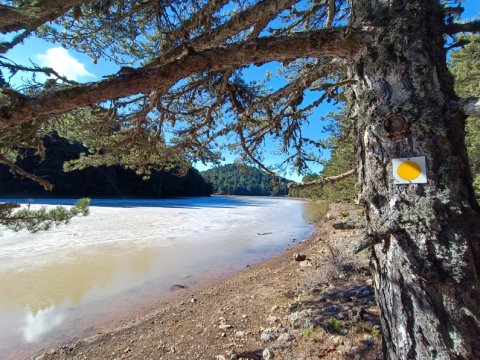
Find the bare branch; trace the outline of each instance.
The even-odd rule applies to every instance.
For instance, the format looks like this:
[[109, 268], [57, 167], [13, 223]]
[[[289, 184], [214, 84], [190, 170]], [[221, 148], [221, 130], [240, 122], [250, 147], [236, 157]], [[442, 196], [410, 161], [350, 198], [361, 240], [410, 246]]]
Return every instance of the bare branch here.
[[0, 54], [3, 54], [17, 45], [21, 43], [29, 36], [30, 36], [33, 31], [31, 30], [24, 30], [21, 34], [17, 35], [12, 41], [8, 42], [4, 42], [0, 43]]
[[45, 190], [50, 190], [54, 187], [51, 183], [44, 179], [40, 177], [31, 174], [21, 168], [12, 162], [2, 155], [0, 155], [0, 163], [3, 163], [10, 167], [11, 170], [16, 173], [24, 177], [34, 181], [41, 185]]
[[5, 62], [0, 60], [0, 66], [9, 69], [13, 74], [19, 71], [30, 72], [39, 73], [37, 72], [43, 73], [48, 76], [52, 76], [59, 80], [63, 81], [64, 83], [73, 84], [78, 84], [74, 81], [72, 81], [63, 76], [59, 74], [53, 69], [49, 67], [40, 67], [34, 64], [30, 67], [14, 63], [13, 61], [2, 56], [0, 56], [0, 59], [8, 60], [10, 63]]
[[362, 238], [353, 244], [350, 250], [351, 255], [355, 255], [375, 245], [380, 243], [387, 238], [387, 234], [377, 233], [370, 233], [372, 234], [367, 234]]
[[328, 16], [326, 24], [326, 27], [331, 27], [335, 16], [336, 8], [335, 0], [328, 0]]
[[352, 169], [342, 174], [325, 178], [321, 178], [305, 183], [295, 184], [293, 183], [289, 185], [289, 188], [292, 188], [297, 189], [297, 188], [301, 189], [314, 186], [322, 186], [328, 183], [333, 183], [344, 179], [354, 175], [356, 174], [356, 169]]
[[450, 24], [446, 25], [445, 29], [445, 33], [449, 35], [452, 35], [461, 32], [480, 32], [480, 20], [476, 20], [476, 21], [465, 23], [458, 23]]

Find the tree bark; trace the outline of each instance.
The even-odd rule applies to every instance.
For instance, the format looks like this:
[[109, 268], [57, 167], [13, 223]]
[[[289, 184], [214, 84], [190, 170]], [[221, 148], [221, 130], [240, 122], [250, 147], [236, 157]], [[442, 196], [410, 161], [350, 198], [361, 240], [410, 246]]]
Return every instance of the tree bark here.
[[79, 5], [88, 2], [88, 0], [41, 0], [36, 2], [34, 6], [14, 7], [0, 5], [0, 32], [5, 33], [17, 31], [25, 29], [32, 30], [45, 23], [53, 20], [62, 15], [75, 5]]
[[[465, 115], [454, 93], [452, 79], [447, 70], [443, 40], [443, 14], [438, 0], [351, 0], [354, 27], [375, 26], [378, 35], [349, 66], [349, 76], [357, 81], [347, 92], [356, 131], [355, 142], [362, 201], [365, 210], [368, 232], [380, 238], [377, 245], [372, 246], [371, 260], [378, 303], [381, 309], [385, 359], [480, 359], [480, 314], [479, 267], [480, 214], [473, 192], [464, 139]], [[426, 184], [393, 184], [391, 159], [425, 155], [428, 180]]]

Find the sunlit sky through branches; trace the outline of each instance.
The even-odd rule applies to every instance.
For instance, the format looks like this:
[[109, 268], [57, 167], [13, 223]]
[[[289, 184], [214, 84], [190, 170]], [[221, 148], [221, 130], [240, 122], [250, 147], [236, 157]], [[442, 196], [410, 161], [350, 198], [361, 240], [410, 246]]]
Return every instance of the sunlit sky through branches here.
[[[105, 76], [117, 73], [120, 66], [100, 58], [96, 64], [89, 56], [77, 52], [71, 49], [65, 49], [58, 43], [51, 43], [35, 37], [30, 37], [22, 44], [17, 46], [6, 54], [7, 58], [18, 64], [30, 66], [34, 63], [40, 66], [51, 67], [61, 75], [78, 82], [84, 82], [99, 81]], [[325, 102], [320, 108], [316, 108], [308, 118], [308, 122], [302, 130], [305, 137], [317, 140], [326, 136], [324, 129], [328, 122], [320, 120], [328, 113], [336, 110], [336, 106], [332, 103]], [[267, 86], [275, 90], [285, 85], [288, 81], [282, 75], [278, 75], [278, 63], [273, 62], [260, 66], [251, 66], [243, 70], [246, 81], [264, 80], [266, 72], [272, 73]], [[276, 144], [272, 141], [266, 141], [263, 162], [268, 166], [272, 166], [281, 162], [283, 156], [276, 155]], [[463, 4], [465, 11], [462, 16], [464, 20], [478, 18], [480, 11], [480, 0], [466, 0]], [[28, 74], [18, 74], [9, 81], [14, 87], [19, 88], [24, 81], [30, 79]], [[319, 92], [307, 91], [303, 99], [302, 106], [307, 105], [318, 99]], [[237, 155], [223, 151], [224, 163], [230, 163], [234, 161]], [[295, 181], [301, 181], [303, 176], [295, 173], [284, 173], [283, 175]], [[310, 172], [319, 172], [322, 168], [322, 164], [311, 164]], [[213, 166], [198, 163], [194, 166], [201, 171]], [[324, 160], [329, 158], [330, 154], [329, 150], [324, 150], [321, 155]], [[44, 75], [39, 75], [36, 80], [41, 82], [46, 79]], [[221, 139], [225, 144], [229, 139]], [[9, 74], [3, 74], [7, 80]]]

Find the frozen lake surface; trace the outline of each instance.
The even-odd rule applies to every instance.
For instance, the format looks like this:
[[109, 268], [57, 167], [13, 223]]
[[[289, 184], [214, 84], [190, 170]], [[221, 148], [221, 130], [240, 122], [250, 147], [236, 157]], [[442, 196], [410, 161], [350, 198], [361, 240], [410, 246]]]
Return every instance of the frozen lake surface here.
[[[211, 197], [158, 200], [93, 200], [87, 217], [74, 218], [68, 225], [61, 225], [49, 231], [36, 233], [2, 231], [0, 235], [0, 355], [8, 357], [29, 356], [44, 347], [70, 342], [74, 339], [100, 329], [102, 324], [139, 313], [172, 295], [172, 285], [179, 284], [191, 287], [238, 272], [248, 264], [254, 264], [278, 254], [296, 239], [304, 239], [312, 233], [313, 227], [303, 215], [308, 203], [292, 199], [247, 197]], [[62, 199], [36, 199], [33, 204], [72, 204], [74, 200]]]

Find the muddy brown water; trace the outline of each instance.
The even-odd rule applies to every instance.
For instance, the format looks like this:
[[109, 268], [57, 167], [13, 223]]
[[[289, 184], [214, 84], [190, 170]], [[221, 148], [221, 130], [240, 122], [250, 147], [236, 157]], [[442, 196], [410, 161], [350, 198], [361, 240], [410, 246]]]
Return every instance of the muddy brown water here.
[[[0, 238], [0, 359], [29, 358], [43, 349], [72, 342], [79, 338], [105, 329], [114, 322], [131, 319], [172, 298], [179, 293], [192, 291], [204, 284], [233, 275], [249, 264], [254, 264], [272, 257], [291, 245], [309, 236], [314, 228], [312, 222], [323, 210], [313, 204], [302, 201], [282, 198], [213, 197], [209, 198], [156, 200], [93, 200], [90, 216], [74, 219], [70, 224], [57, 227], [47, 232], [33, 234], [2, 231]], [[63, 199], [38, 200], [33, 204], [67, 204], [71, 202]]]

